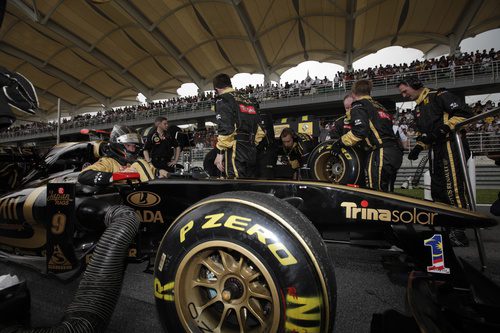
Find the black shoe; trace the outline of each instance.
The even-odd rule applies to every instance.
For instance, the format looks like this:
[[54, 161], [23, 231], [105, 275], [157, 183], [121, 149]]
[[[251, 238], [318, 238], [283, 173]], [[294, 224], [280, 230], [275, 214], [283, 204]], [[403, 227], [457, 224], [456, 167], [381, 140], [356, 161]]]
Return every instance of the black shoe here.
[[468, 247], [469, 245], [469, 241], [466, 234], [464, 230], [460, 229], [452, 229], [449, 233], [449, 238], [451, 243], [453, 247]]

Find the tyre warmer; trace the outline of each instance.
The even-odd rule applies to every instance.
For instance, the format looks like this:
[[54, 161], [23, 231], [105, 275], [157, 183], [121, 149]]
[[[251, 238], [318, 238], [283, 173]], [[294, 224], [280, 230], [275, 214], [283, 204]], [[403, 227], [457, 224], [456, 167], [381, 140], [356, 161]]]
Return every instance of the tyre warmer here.
[[110, 320], [121, 291], [125, 266], [125, 259], [130, 244], [134, 239], [139, 227], [140, 223], [133, 209], [125, 206], [113, 206], [107, 211], [105, 219], [106, 229], [98, 243], [72, 302], [65, 311], [65, 315], [61, 323], [51, 328], [44, 328], [26, 329], [18, 327], [12, 327], [1, 332], [10, 333], [49, 333], [53, 332], [62, 333], [68, 332], [77, 333], [104, 332]]

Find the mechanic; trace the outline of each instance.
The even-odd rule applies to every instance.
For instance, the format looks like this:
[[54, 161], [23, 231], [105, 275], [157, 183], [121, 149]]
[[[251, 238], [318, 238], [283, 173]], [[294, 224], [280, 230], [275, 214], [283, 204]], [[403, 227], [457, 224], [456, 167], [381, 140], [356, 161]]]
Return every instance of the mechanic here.
[[286, 156], [289, 164], [293, 171], [292, 179], [297, 180], [301, 180], [300, 168], [305, 164], [310, 153], [315, 147], [312, 137], [307, 134], [301, 133], [297, 134], [290, 128], [284, 128], [281, 133], [280, 137], [282, 144], [282, 154]]
[[155, 178], [161, 178], [168, 177], [168, 172], [163, 169], [157, 169], [153, 167], [143, 159], [138, 158], [140, 152], [142, 148], [142, 139], [140, 135], [126, 126], [115, 125], [110, 135], [110, 142], [108, 147], [105, 151], [106, 156], [100, 158], [98, 161], [82, 170], [78, 177], [78, 181], [82, 184], [89, 185], [107, 185], [113, 182], [113, 173], [118, 172], [138, 172], [140, 175], [140, 181], [146, 181]]
[[331, 134], [332, 138], [336, 140], [341, 138], [345, 134], [350, 131], [352, 127], [351, 118], [351, 106], [354, 100], [352, 94], [348, 94], [344, 96], [343, 102], [345, 113], [344, 115], [336, 119], [334, 123], [333, 130]]
[[398, 144], [392, 128], [393, 124], [392, 115], [379, 103], [370, 96], [372, 88], [372, 82], [368, 80], [357, 80], [352, 87], [352, 96], [354, 100], [351, 109], [351, 118], [352, 128], [337, 141], [334, 145], [339, 149], [343, 146], [358, 146], [363, 144], [367, 145], [368, 152], [365, 161], [367, 180], [367, 187], [377, 190], [386, 192], [393, 191], [393, 181], [402, 163], [402, 158], [403, 154]]
[[276, 143], [273, 120], [271, 114], [265, 110], [259, 108], [258, 112], [260, 119], [260, 124], [256, 139], [257, 145], [257, 160], [256, 177], [263, 179], [275, 179], [275, 170], [278, 153], [278, 148]]
[[216, 147], [217, 153], [214, 163], [220, 171], [224, 174], [226, 178], [252, 178], [256, 176], [257, 151], [256, 146], [257, 141], [262, 139], [264, 133], [259, 124], [260, 120], [258, 112], [258, 105], [255, 100], [249, 98], [233, 89], [230, 78], [227, 74], [222, 73], [213, 78], [213, 86], [217, 93], [215, 103], [216, 123], [218, 127], [218, 134]]
[[175, 166], [179, 159], [181, 149], [177, 140], [171, 136], [168, 130], [168, 121], [166, 117], [160, 116], [155, 119], [156, 131], [151, 131], [147, 137], [143, 152], [145, 160], [152, 163], [155, 168], [163, 169], [173, 173], [175, 170]]
[[[416, 160], [422, 150], [429, 149], [429, 156], [431, 172], [431, 193], [434, 200], [458, 207], [467, 207], [467, 201], [465, 193], [465, 180], [462, 174], [454, 137], [451, 132], [456, 124], [473, 115], [465, 103], [445, 89], [432, 90], [424, 86], [422, 82], [416, 77], [412, 77], [400, 82], [397, 86], [402, 96], [416, 102], [416, 106], [414, 110], [415, 127], [418, 142], [408, 155], [408, 160]], [[468, 246], [468, 240], [463, 229], [452, 229], [450, 233], [450, 240], [454, 246]], [[470, 152], [464, 131], [462, 137], [466, 159], [470, 158]]]

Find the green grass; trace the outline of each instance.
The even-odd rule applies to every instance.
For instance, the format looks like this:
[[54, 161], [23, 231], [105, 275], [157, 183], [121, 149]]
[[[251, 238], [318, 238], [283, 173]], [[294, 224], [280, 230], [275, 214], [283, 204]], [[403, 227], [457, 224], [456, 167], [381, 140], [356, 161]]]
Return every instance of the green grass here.
[[[492, 204], [498, 197], [498, 190], [494, 189], [477, 189], [476, 195], [478, 204]], [[423, 189], [404, 189], [396, 188], [395, 193], [403, 195], [420, 199], [423, 199], [424, 195]]]

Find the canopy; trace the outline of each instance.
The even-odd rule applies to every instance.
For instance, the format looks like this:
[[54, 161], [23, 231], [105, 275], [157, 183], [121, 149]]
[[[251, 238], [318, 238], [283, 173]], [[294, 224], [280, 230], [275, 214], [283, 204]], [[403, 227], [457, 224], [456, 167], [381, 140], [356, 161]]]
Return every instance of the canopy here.
[[231, 76], [237, 73], [263, 73], [267, 79], [277, 80], [284, 71], [306, 60], [313, 60], [347, 65], [364, 56], [391, 45], [416, 48], [426, 53], [437, 46], [448, 45], [454, 50], [461, 40], [500, 26], [500, 2], [496, 0], [467, 1], [463, 0], [306, 0], [99, 0], [9, 0], [0, 32], [0, 60], [2, 65], [12, 71], [20, 72], [31, 80], [37, 89], [43, 112], [49, 114], [56, 111], [58, 96], [63, 102], [63, 108], [72, 114], [109, 107], [135, 103], [137, 94], [141, 92], [150, 100], [174, 96], [182, 83], [195, 82], [202, 90], [211, 89], [211, 80], [218, 73], [225, 72]]

